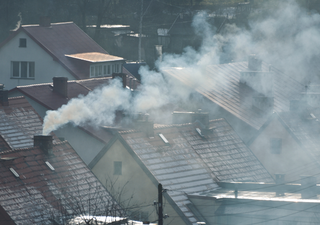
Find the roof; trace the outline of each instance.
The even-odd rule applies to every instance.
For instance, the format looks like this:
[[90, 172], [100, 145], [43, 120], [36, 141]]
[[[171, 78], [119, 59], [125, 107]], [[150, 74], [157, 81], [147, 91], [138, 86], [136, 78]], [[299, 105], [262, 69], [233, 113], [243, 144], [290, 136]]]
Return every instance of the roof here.
[[33, 137], [34, 135], [42, 133], [42, 120], [38, 114], [24, 97], [15, 97], [13, 98], [9, 98], [9, 106], [4, 106], [0, 105], [0, 151], [5, 151], [11, 149], [19, 148], [23, 148], [33, 146]]
[[64, 55], [71, 55], [81, 53], [95, 52], [96, 53], [109, 54], [90, 37], [75, 24], [72, 22], [66, 22], [64, 23], [51, 23], [51, 27], [47, 27], [36, 25], [23, 25], [11, 36], [5, 41], [0, 45], [0, 49], [4, 45], [16, 35], [20, 32], [24, 32], [34, 41], [50, 55], [54, 58], [53, 59], [59, 62], [77, 79], [83, 79], [88, 78], [87, 75], [81, 66], [80, 66], [71, 59]]
[[[165, 68], [161, 71], [166, 75], [174, 78], [198, 92], [210, 101], [216, 104], [233, 115], [252, 127], [258, 131], [268, 118], [268, 114], [263, 115], [258, 111], [253, 109], [251, 96], [256, 93], [252, 88], [240, 82], [240, 71], [248, 71], [248, 62], [235, 62], [237, 63], [232, 63], [207, 66], [202, 70], [198, 77], [194, 76], [195, 71], [188, 68], [179, 68], [177, 67]], [[290, 100], [297, 99], [304, 88], [301, 84], [291, 78], [290, 76], [272, 68], [273, 76], [273, 86], [274, 104], [273, 111], [280, 112], [289, 110]], [[262, 71], [269, 71], [270, 67], [266, 63], [262, 63]]]
[[[292, 112], [293, 111], [288, 112], [284, 112], [277, 114], [283, 123], [289, 130], [294, 136], [300, 145], [304, 147], [304, 149], [312, 155], [312, 159], [319, 161], [317, 165], [319, 168], [320, 158], [320, 141], [319, 139], [320, 123], [315, 115], [320, 116], [317, 111], [307, 110], [302, 113]], [[312, 118], [311, 113], [313, 116]]]
[[94, 63], [99, 62], [104, 62], [117, 61], [121, 61], [125, 60], [123, 58], [111, 55], [97, 52], [89, 52], [87, 53], [80, 53], [76, 54], [66, 55], [67, 57], [77, 59]]
[[[7, 213], [16, 224], [53, 224], [49, 219], [55, 219], [58, 221], [64, 217], [63, 208], [66, 210], [67, 214], [73, 217], [83, 214], [76, 205], [82, 204], [84, 213], [89, 213], [89, 210], [96, 215], [106, 215], [101, 211], [105, 210], [105, 205], [115, 204], [114, 210], [120, 211], [118, 206], [112, 199], [106, 190], [87, 167], [68, 143], [65, 141], [53, 145], [52, 155], [46, 155], [39, 147], [34, 147], [4, 152], [0, 153], [1, 158], [15, 157], [11, 160], [0, 160], [0, 172], [1, 176], [0, 191], [0, 204]], [[99, 210], [92, 208], [88, 202], [89, 199], [97, 205]], [[50, 169], [47, 162], [51, 165], [54, 170]], [[13, 170], [18, 174], [15, 176]]]
[[[196, 218], [186, 206], [189, 202], [185, 193], [201, 192], [207, 190], [213, 190], [218, 188], [217, 180], [239, 181], [248, 180], [271, 182], [272, 178], [248, 148], [244, 144], [228, 123], [223, 119], [218, 119], [210, 122], [210, 129], [213, 131], [202, 138], [197, 132], [194, 124], [172, 125], [165, 125], [155, 126], [154, 133], [154, 138], [148, 138], [144, 132], [136, 131], [118, 131], [125, 142], [155, 178], [164, 188], [169, 190], [168, 194], [192, 224], [196, 222]], [[163, 135], [169, 143], [166, 144], [159, 134]]]
[[105, 84], [108, 84], [111, 78], [112, 77], [105, 77], [101, 78], [95, 78], [82, 80], [72, 81], [68, 81], [68, 98], [65, 97], [53, 91], [53, 84], [51, 83], [38, 84], [22, 86], [19, 86], [9, 91], [11, 92], [18, 91], [25, 95], [34, 100], [48, 109], [53, 110], [60, 108], [63, 104], [67, 104], [70, 99], [78, 97], [80, 95], [86, 95], [95, 88]]

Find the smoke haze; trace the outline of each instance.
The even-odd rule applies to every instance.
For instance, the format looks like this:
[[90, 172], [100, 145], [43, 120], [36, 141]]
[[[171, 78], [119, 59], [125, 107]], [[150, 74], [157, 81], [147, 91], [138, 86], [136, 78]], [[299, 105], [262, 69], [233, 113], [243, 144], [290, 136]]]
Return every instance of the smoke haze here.
[[[138, 94], [132, 95], [129, 90], [122, 87], [119, 80], [113, 80], [110, 85], [97, 89], [85, 96], [70, 100], [68, 104], [55, 111], [48, 111], [44, 121], [43, 133], [47, 134], [70, 122], [76, 125], [92, 124], [96, 126], [113, 124], [115, 110], [122, 110], [127, 113], [150, 112], [156, 113], [160, 109], [169, 104], [176, 104], [180, 102], [187, 102], [192, 91], [198, 87], [202, 82], [206, 82], [206, 67], [210, 65], [219, 64], [225, 55], [233, 56], [233, 61], [246, 61], [248, 54], [255, 53], [264, 61], [271, 64], [300, 81], [310, 74], [315, 74], [317, 67], [313, 68], [310, 63], [317, 59], [320, 49], [320, 31], [319, 27], [320, 21], [320, 14], [307, 12], [292, 1], [283, 1], [279, 3], [271, 1], [274, 5], [264, 7], [270, 9], [266, 16], [263, 10], [254, 12], [251, 16], [248, 29], [242, 29], [233, 24], [228, 24], [218, 35], [215, 30], [207, 21], [209, 15], [204, 12], [200, 12], [195, 16], [192, 24], [196, 34], [202, 37], [202, 46], [196, 50], [187, 46], [182, 54], [164, 54], [162, 60], [156, 63], [159, 72], [150, 70], [146, 66], [139, 69], [142, 84], [139, 89]], [[171, 78], [163, 76], [161, 72], [169, 67], [184, 68], [186, 72], [185, 77], [194, 89], [190, 90]]]

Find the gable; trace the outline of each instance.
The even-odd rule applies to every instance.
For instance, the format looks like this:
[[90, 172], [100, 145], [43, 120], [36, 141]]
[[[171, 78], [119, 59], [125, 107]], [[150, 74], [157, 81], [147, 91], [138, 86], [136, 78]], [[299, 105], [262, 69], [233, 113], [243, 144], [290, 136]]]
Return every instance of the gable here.
[[[122, 201], [120, 203], [125, 208], [130, 204], [130, 208], [134, 207], [139, 208], [144, 205], [150, 205], [156, 198], [157, 200], [158, 192], [157, 187], [158, 183], [150, 172], [146, 170], [139, 164], [139, 160], [134, 158], [138, 156], [133, 156], [123, 144], [123, 142], [116, 138], [111, 141], [111, 145], [108, 149], [104, 149], [104, 153], [94, 165], [91, 170], [115, 198], [117, 199], [119, 192], [122, 192], [121, 197]], [[186, 224], [180, 217], [171, 205], [167, 204], [164, 208], [163, 214], [167, 214], [171, 216], [163, 223], [167, 224], [170, 223], [180, 225]], [[156, 220], [158, 215], [154, 212], [154, 206], [144, 207], [140, 211], [148, 214], [151, 221]], [[114, 162], [121, 162], [122, 166], [122, 171], [121, 175], [114, 175]], [[130, 203], [128, 201], [130, 198]]]
[[[319, 174], [320, 170], [318, 165], [312, 156], [306, 152], [299, 142], [286, 126], [282, 123], [279, 117], [275, 116], [272, 120], [267, 123], [259, 133], [259, 134], [251, 143], [249, 147], [272, 176], [277, 173], [284, 174], [286, 181], [298, 180], [300, 175], [314, 175]], [[272, 152], [271, 146], [271, 142], [273, 138], [280, 139], [282, 143], [281, 150], [279, 154]]]
[[[71, 80], [75, 78], [61, 65], [61, 64], [54, 60], [52, 56], [40, 46], [26, 33], [22, 30], [18, 31], [18, 33], [3, 46], [0, 49], [0, 58], [2, 59], [0, 62], [0, 71], [2, 75], [2, 83], [4, 83], [6, 89], [11, 89], [16, 86], [33, 84], [38, 83], [46, 83], [52, 81], [52, 77], [57, 76], [64, 76]], [[30, 78], [12, 78], [12, 62], [30, 62], [34, 63], [34, 77]], [[22, 38], [26, 39], [26, 47], [19, 47], [19, 40]]]

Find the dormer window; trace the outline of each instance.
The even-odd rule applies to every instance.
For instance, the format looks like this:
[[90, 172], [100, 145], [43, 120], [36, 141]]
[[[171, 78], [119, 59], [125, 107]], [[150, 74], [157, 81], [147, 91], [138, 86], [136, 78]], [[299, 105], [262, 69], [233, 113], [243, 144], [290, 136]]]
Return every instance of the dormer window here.
[[26, 48], [27, 46], [27, 39], [25, 38], [20, 38], [19, 41], [19, 47], [22, 48]]
[[90, 66], [90, 77], [96, 77], [111, 76], [112, 73], [119, 73], [120, 71], [121, 64], [117, 63], [118, 64], [106, 63], [95, 63]]

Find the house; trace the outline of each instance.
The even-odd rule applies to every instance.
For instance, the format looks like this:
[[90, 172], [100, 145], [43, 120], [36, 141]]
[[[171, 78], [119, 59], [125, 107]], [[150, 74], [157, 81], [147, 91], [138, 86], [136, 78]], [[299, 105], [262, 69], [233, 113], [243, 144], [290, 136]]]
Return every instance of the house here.
[[320, 165], [319, 156], [320, 152], [319, 131], [320, 126], [318, 118], [320, 116], [318, 108], [307, 106], [305, 101], [297, 100], [291, 103], [292, 105], [290, 111], [286, 112], [276, 113], [267, 121], [248, 143], [248, 145], [253, 152], [269, 172], [273, 175], [277, 173], [284, 174], [287, 182], [291, 182], [301, 178], [299, 176], [306, 175], [311, 175], [319, 179], [320, 169]]
[[[188, 208], [189, 201], [186, 194], [218, 189], [218, 181], [241, 181], [272, 182], [273, 180], [271, 176], [247, 147], [227, 122], [223, 119], [217, 119], [209, 122], [207, 116], [198, 115], [196, 122], [183, 124], [169, 125], [154, 125], [144, 116], [140, 116], [134, 124], [135, 129], [129, 130], [114, 130], [117, 134], [97, 155], [90, 163], [89, 167], [96, 176], [107, 188], [111, 187], [104, 182], [108, 180], [115, 180], [116, 184], [113, 188], [121, 190], [127, 198], [132, 196], [131, 204], [146, 205], [140, 210], [140, 214], [145, 220], [154, 221], [158, 219], [154, 206], [158, 204], [158, 186], [160, 182], [163, 186], [163, 192], [164, 200], [163, 215], [168, 214], [168, 218], [164, 219], [164, 224], [195, 224], [201, 220]], [[202, 123], [203, 119], [207, 122]]]
[[289, 111], [290, 101], [298, 98], [305, 87], [293, 79], [288, 75], [283, 73], [258, 59], [256, 55], [250, 55], [248, 61], [206, 66], [205, 68], [199, 68], [195, 69], [175, 67], [167, 68], [162, 68], [162, 73], [169, 78], [178, 83], [184, 85], [194, 92], [187, 107], [194, 107], [186, 111], [193, 111], [200, 108], [210, 112], [211, 118], [225, 118], [245, 142], [248, 142], [253, 135], [261, 128], [273, 112]]
[[0, 191], [0, 224], [62, 224], [75, 217], [81, 217], [88, 214], [98, 216], [125, 216], [125, 211], [121, 209], [114, 199], [110, 195], [84, 163], [68, 143], [67, 141], [59, 142], [53, 141], [52, 136], [38, 135], [34, 137], [34, 146], [26, 148], [9, 149], [0, 153], [0, 172], [1, 176]]
[[280, 225], [293, 224], [299, 224], [303, 225], [319, 223], [319, 217], [318, 212], [320, 208], [319, 187], [312, 183], [298, 181], [297, 183], [284, 185], [282, 184], [266, 184], [238, 182], [228, 183], [220, 183], [221, 189], [214, 190], [209, 192], [198, 193], [187, 195], [190, 202], [190, 208], [207, 224], [223, 224], [227, 225], [248, 224], [262, 224], [271, 225], [276, 224]]
[[[68, 81], [63, 77], [55, 77], [52, 83], [48, 83], [32, 85], [19, 86], [9, 91], [9, 96], [24, 96], [41, 117], [44, 118], [46, 114], [47, 110], [57, 110], [63, 105], [67, 104], [71, 99], [76, 98], [81, 95], [86, 96], [91, 91], [98, 87], [105, 85], [108, 85], [112, 77], [93, 78], [89, 79]], [[67, 125], [58, 130], [54, 131], [55, 135], [68, 141], [70, 144], [77, 152], [85, 163], [89, 164], [91, 161], [111, 139], [113, 136], [112, 132], [100, 128], [96, 128], [89, 126], [76, 127], [71, 124], [67, 124]], [[137, 82], [124, 74], [123, 79], [123, 85], [124, 85], [130, 89], [137, 88]], [[132, 87], [128, 87], [127, 83], [129, 86], [131, 82]], [[42, 131], [38, 133], [42, 133]]]
[[50, 23], [49, 19], [45, 17], [40, 20], [40, 25], [22, 25], [19, 29], [15, 30], [9, 38], [0, 44], [0, 63], [1, 81], [5, 86], [9, 90], [17, 86], [52, 82], [52, 77], [66, 77], [70, 80], [77, 80], [98, 77], [110, 76], [114, 73], [118, 73], [122, 72], [122, 64], [125, 62], [123, 58], [111, 55], [95, 42], [75, 24], [73, 22], [57, 23]]

